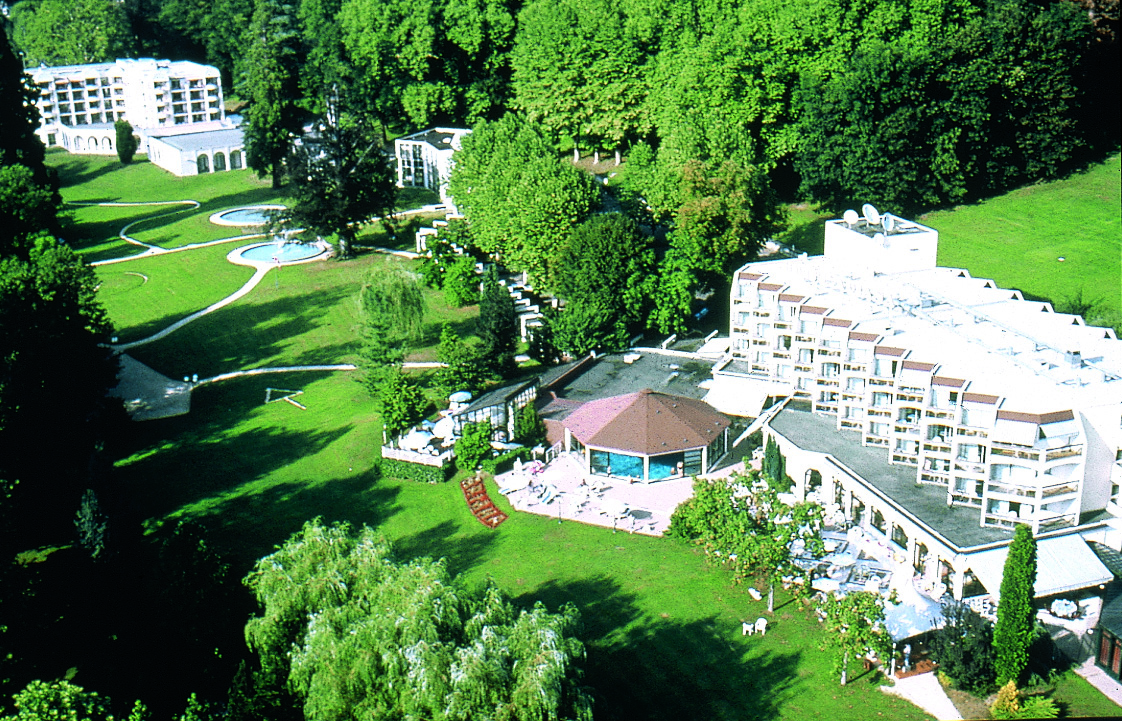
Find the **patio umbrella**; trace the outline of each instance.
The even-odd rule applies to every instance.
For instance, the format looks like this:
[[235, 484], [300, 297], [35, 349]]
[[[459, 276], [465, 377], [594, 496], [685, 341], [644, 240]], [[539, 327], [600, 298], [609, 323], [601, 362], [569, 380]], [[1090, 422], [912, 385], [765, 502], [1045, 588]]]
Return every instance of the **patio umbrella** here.
[[417, 450], [427, 445], [434, 435], [427, 431], [417, 429], [413, 429], [401, 442], [401, 446], [406, 449]]
[[943, 626], [945, 622], [940, 604], [925, 597], [916, 591], [912, 583], [902, 583], [897, 589], [899, 605], [885, 605], [885, 625], [895, 643]]

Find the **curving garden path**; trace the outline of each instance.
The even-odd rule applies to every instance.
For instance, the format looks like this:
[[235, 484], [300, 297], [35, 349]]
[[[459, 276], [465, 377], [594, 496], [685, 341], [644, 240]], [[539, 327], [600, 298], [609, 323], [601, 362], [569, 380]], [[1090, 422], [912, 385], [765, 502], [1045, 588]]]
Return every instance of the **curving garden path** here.
[[[126, 399], [130, 407], [148, 409], [143, 419], [182, 414], [189, 411], [189, 394], [194, 387], [239, 377], [264, 374], [318, 371], [353, 371], [357, 369], [353, 364], [307, 365], [261, 368], [229, 372], [187, 384], [183, 384], [161, 375], [127, 356], [121, 356], [129, 361], [122, 364], [119, 388], [128, 384], [136, 397]], [[120, 202], [99, 202], [69, 201], [68, 205], [110, 207], [187, 206], [163, 213], [132, 221], [121, 228], [117, 236], [125, 242], [144, 248], [142, 252], [134, 255], [93, 262], [91, 266], [109, 265], [137, 260], [143, 258], [268, 237], [269, 233], [243, 234], [169, 249], [142, 241], [127, 234], [136, 224], [201, 208], [201, 203], [194, 200], [174, 201]], [[148, 337], [125, 343], [106, 345], [116, 354], [163, 339], [181, 328], [242, 298], [259, 285], [271, 268], [277, 267], [274, 263], [242, 260], [238, 262], [255, 267], [254, 275], [234, 293], [177, 321]], [[162, 415], [156, 409], [162, 399], [166, 402], [170, 396], [184, 396]], [[437, 368], [444, 364], [425, 362], [404, 363], [406, 368]], [[418, 257], [415, 253], [375, 247], [376, 251], [412, 258]], [[405, 215], [434, 211], [432, 206], [400, 212]]]

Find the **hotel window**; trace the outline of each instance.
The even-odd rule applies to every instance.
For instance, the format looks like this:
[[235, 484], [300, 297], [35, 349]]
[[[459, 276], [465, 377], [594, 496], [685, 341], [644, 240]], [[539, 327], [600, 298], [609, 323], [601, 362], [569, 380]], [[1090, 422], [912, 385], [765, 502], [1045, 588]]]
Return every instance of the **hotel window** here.
[[777, 336], [776, 343], [776, 348], [779, 350], [790, 350], [791, 346], [791, 336], [785, 335]]
[[816, 329], [816, 325], [813, 321], [801, 320], [799, 323], [799, 330], [801, 334], [810, 334], [814, 333]]
[[792, 366], [782, 364], [777, 366], [777, 376], [780, 378], [789, 378], [792, 373]]
[[757, 331], [756, 333], [757, 337], [761, 337], [770, 332], [771, 328], [771, 323], [759, 323], [757, 326]]
[[736, 315], [738, 319], [737, 324], [740, 327], [746, 327], [750, 322], [751, 315], [745, 312], [741, 312]]
[[898, 361], [886, 358], [876, 358], [874, 362], [874, 374], [879, 377], [884, 378], [890, 378], [896, 375]]
[[887, 407], [891, 405], [892, 399], [891, 394], [882, 392], [874, 392], [872, 402], [873, 406], [878, 407]]
[[926, 470], [938, 472], [949, 472], [951, 463], [948, 459], [934, 458], [929, 457], [925, 459], [924, 469]]
[[941, 386], [934, 386], [931, 391], [931, 405], [936, 408], [940, 408], [947, 409], [957, 407], [959, 394], [958, 391], [953, 391]]
[[814, 351], [811, 349], [804, 349], [799, 350], [799, 362], [803, 364], [809, 364], [813, 363]]
[[863, 392], [865, 381], [861, 378], [851, 377], [847, 379], [847, 390], [853, 392]]
[[958, 448], [957, 459], [974, 463], [983, 463], [985, 460], [985, 447], [975, 444], [960, 444]]
[[889, 425], [885, 423], [870, 423], [870, 434], [883, 437], [889, 435]]
[[841, 349], [841, 342], [838, 340], [823, 339], [821, 342], [822, 346], [829, 349]]
[[823, 391], [820, 395], [819, 403], [836, 403], [838, 394], [835, 392], [831, 392]]
[[898, 452], [914, 455], [918, 453], [918, 441], [907, 440], [903, 439], [897, 439], [895, 445], [895, 450]]
[[863, 417], [863, 409], [855, 406], [846, 406], [844, 409], [844, 417], [848, 419], [859, 419]]
[[848, 354], [848, 361], [863, 363], [868, 361], [870, 356], [870, 351], [866, 348], [850, 348]]
[[821, 375], [826, 378], [830, 378], [837, 377], [840, 371], [840, 365], [836, 363], [823, 363], [822, 366]]
[[914, 425], [918, 422], [920, 415], [919, 409], [905, 407], [899, 409], [897, 421], [901, 423]]
[[805, 390], [809, 389], [812, 383], [811, 379], [804, 376], [797, 378], [796, 387], [800, 390]]

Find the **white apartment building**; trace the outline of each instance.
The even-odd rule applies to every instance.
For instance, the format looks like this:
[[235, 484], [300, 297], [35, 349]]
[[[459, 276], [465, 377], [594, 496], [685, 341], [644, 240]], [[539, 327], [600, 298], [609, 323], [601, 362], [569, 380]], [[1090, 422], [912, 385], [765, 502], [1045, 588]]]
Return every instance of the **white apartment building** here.
[[395, 139], [395, 154], [397, 162], [397, 187], [420, 187], [438, 191], [442, 201], [448, 200], [448, 182], [453, 164], [452, 159], [453, 153], [460, 148], [461, 137], [471, 133], [470, 129], [448, 128], [437, 127]]
[[[850, 520], [878, 530], [920, 569], [929, 560], [941, 565], [940, 578], [955, 574], [954, 589], [960, 598], [969, 570], [984, 576], [978, 552], [1006, 546], [1015, 523], [1027, 523], [1037, 535], [1060, 537], [1075, 532], [1118, 548], [1122, 527], [1114, 516], [1122, 483], [1122, 343], [1110, 329], [1085, 326], [1081, 318], [1055, 312], [1049, 303], [1024, 300], [1021, 294], [959, 269], [936, 267], [937, 231], [912, 222], [878, 215], [870, 208], [866, 218], [852, 213], [826, 224], [825, 255], [749, 263], [737, 271], [732, 284], [730, 357], [715, 369], [714, 380], [728, 393], [739, 382], [750, 396], [753, 383], [770, 397], [794, 399], [764, 426], [781, 444], [801, 494], [817, 490], [826, 502], [836, 503]], [[1057, 580], [1052, 568], [1053, 590], [1096, 580]], [[1082, 567], [1101, 570], [1090, 558]]]
[[222, 82], [217, 68], [192, 62], [142, 58], [84, 65], [34, 68], [27, 71], [40, 92], [36, 103], [42, 117], [37, 134], [46, 147], [60, 146], [73, 153], [115, 155], [115, 121], [127, 119], [141, 139], [139, 152], [148, 154], [151, 161], [177, 175], [190, 175], [243, 167], [244, 150], [241, 131], [228, 122], [224, 114]]

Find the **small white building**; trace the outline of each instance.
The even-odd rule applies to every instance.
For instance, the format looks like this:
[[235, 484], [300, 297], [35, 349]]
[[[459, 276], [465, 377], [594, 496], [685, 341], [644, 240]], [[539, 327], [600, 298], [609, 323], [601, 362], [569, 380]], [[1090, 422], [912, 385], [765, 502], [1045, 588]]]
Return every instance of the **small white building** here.
[[395, 155], [397, 162], [397, 187], [422, 187], [437, 191], [440, 195], [442, 202], [448, 200], [448, 182], [453, 164], [452, 158], [455, 151], [460, 149], [461, 138], [470, 133], [470, 129], [437, 127], [395, 139]]
[[148, 136], [148, 155], [151, 162], [178, 176], [187, 176], [241, 169], [245, 167], [245, 156], [243, 130], [226, 127], [195, 132]]

